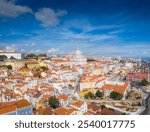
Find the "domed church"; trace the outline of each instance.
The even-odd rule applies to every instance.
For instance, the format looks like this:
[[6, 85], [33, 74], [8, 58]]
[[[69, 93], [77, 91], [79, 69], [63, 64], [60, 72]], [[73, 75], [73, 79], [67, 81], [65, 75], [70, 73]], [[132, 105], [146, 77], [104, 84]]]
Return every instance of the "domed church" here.
[[79, 51], [79, 47], [76, 52], [75, 53], [75, 54], [72, 59], [72, 63], [78, 65], [86, 65], [87, 63], [87, 58], [83, 56], [80, 50]]

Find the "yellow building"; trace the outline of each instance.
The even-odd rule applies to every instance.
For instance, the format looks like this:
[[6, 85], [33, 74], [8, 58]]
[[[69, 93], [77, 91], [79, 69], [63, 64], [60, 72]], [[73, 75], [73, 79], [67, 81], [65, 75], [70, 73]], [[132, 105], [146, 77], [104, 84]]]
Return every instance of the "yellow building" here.
[[20, 68], [19, 70], [18, 68], [18, 73], [22, 75], [26, 75], [27, 76], [32, 74], [31, 71], [31, 69], [27, 68]]
[[38, 61], [39, 65], [39, 66], [43, 66], [48, 67], [47, 63], [43, 61]]
[[83, 91], [84, 89], [95, 88], [95, 86], [96, 82], [94, 81], [83, 81], [85, 82], [81, 82], [80, 85], [80, 91]]
[[23, 67], [24, 67], [25, 63], [25, 61], [19, 61], [15, 60], [17, 61], [7, 61], [6, 60], [5, 65], [11, 65], [13, 69], [17, 69]]
[[24, 63], [26, 64], [25, 65], [30, 69], [34, 69], [39, 67], [40, 66], [38, 62], [36, 61], [28, 61]]
[[82, 98], [83, 97], [90, 92], [93, 94], [94, 94], [94, 89], [85, 89], [87, 90], [80, 91], [79, 94]]

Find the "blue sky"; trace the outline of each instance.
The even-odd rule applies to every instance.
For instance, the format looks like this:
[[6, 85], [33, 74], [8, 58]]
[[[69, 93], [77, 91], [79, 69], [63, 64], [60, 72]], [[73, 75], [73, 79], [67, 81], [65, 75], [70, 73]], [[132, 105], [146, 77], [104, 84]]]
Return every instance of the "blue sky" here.
[[86, 55], [114, 56], [135, 57], [150, 57], [150, 0], [0, 0], [0, 49], [10, 49], [17, 50], [28, 53], [70, 54], [74, 52], [78, 48]]

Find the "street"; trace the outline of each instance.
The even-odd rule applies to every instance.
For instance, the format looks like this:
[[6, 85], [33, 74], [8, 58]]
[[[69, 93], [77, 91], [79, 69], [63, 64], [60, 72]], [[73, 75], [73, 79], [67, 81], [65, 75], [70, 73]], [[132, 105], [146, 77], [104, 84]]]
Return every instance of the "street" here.
[[146, 91], [143, 87], [136, 82], [132, 82], [132, 85], [136, 87], [137, 89], [142, 91], [146, 94], [148, 94], [148, 97], [147, 98], [142, 101], [144, 101], [143, 104], [145, 108], [145, 110], [140, 114], [143, 115], [150, 115], [150, 93]]

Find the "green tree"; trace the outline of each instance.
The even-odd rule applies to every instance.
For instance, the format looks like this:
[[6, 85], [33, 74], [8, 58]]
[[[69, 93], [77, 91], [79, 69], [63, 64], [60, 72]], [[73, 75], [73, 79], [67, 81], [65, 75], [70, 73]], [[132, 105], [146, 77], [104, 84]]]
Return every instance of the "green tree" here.
[[95, 98], [94, 94], [90, 92], [88, 94], [89, 98], [93, 99], [94, 98]]
[[11, 55], [10, 60], [15, 60], [16, 58], [12, 56]]
[[143, 86], [147, 86], [149, 84], [147, 80], [145, 79], [144, 79], [139, 83]]
[[47, 57], [47, 54], [39, 54], [38, 57]]
[[48, 67], [42, 66], [40, 66], [40, 69], [43, 71], [49, 70]]
[[115, 100], [121, 100], [123, 96], [123, 95], [117, 92], [113, 91], [110, 93], [110, 98], [114, 99]]
[[36, 59], [38, 57], [34, 54], [29, 54], [25, 57], [28, 59]]
[[51, 108], [52, 107], [54, 109], [55, 109], [60, 106], [60, 104], [56, 97], [55, 96], [51, 96], [53, 97], [49, 98], [48, 102]]
[[12, 70], [12, 65], [7, 65], [7, 69]]
[[26, 62], [24, 67], [27, 68], [29, 67], [27, 65]]
[[7, 59], [7, 56], [5, 55], [0, 55], [0, 61], [3, 61]]
[[92, 99], [95, 98], [94, 94], [90, 92], [88, 92], [88, 93], [84, 95], [84, 98], [88, 99], [88, 98]]
[[89, 97], [87, 93], [86, 95], [85, 93], [84, 98], [88, 99]]
[[95, 94], [96, 97], [102, 98], [103, 96], [103, 92], [102, 92], [98, 90], [97, 91]]

